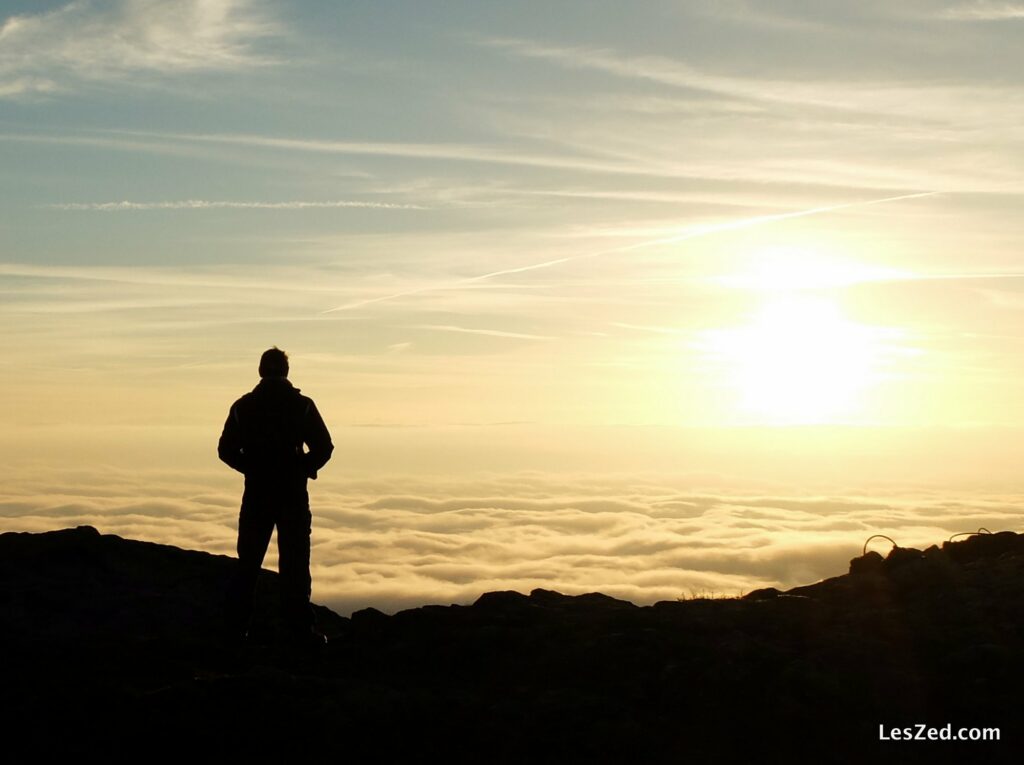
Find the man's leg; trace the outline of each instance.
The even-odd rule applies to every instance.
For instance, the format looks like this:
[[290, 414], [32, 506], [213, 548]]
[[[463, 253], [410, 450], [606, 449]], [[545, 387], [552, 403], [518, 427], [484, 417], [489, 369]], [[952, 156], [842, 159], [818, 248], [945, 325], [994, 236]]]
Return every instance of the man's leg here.
[[309, 634], [315, 624], [310, 602], [311, 588], [310, 557], [311, 515], [308, 502], [308, 495], [304, 489], [296, 492], [286, 500], [286, 506], [282, 508], [277, 524], [278, 538], [282, 620], [286, 629], [300, 635]]
[[243, 637], [248, 629], [252, 613], [255, 590], [262, 564], [274, 527], [274, 519], [266, 498], [258, 495], [248, 487], [245, 492], [239, 517], [237, 549], [239, 562], [229, 595], [228, 610], [228, 627], [232, 636]]

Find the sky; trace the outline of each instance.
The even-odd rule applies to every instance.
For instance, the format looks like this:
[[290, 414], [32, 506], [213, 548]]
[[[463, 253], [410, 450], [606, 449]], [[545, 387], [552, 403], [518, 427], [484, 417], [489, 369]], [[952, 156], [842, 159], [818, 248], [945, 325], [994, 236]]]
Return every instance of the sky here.
[[312, 488], [315, 598], [343, 610], [466, 601], [492, 589], [599, 590], [640, 602], [802, 583], [841, 572], [872, 533], [923, 546], [980, 527], [1018, 530], [1024, 426], [1024, 259], [1020, 254], [1024, 156], [1024, 2], [488, 2], [34, 1], [0, 0], [0, 399], [0, 530], [42, 530], [90, 522], [102, 531], [227, 554], [232, 552], [241, 479], [216, 460], [215, 444], [230, 403], [256, 384], [259, 353], [275, 344], [290, 353], [293, 382], [316, 401], [336, 442], [335, 458]]

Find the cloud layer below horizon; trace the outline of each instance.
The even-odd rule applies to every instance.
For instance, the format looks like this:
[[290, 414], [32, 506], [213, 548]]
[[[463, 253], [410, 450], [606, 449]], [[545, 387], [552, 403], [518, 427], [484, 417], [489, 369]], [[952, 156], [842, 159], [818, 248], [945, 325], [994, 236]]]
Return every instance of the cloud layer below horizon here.
[[[431, 603], [470, 603], [485, 591], [542, 587], [570, 594], [598, 591], [641, 604], [695, 596], [735, 596], [765, 585], [787, 588], [841, 574], [869, 536], [884, 532], [906, 547], [939, 544], [956, 532], [1016, 528], [1024, 495], [967, 495], [909, 490], [899, 492], [801, 496], [761, 492], [708, 493], [688, 488], [671, 479], [533, 473], [446, 480], [410, 476], [344, 481], [325, 479], [312, 485], [314, 599], [346, 614], [369, 605], [388, 612]], [[7, 480], [0, 498], [2, 531], [40, 531], [89, 524], [108, 534], [233, 555], [238, 502], [238, 480], [213, 473], [108, 471], [88, 473], [39, 469]], [[273, 543], [266, 564], [277, 566]]]

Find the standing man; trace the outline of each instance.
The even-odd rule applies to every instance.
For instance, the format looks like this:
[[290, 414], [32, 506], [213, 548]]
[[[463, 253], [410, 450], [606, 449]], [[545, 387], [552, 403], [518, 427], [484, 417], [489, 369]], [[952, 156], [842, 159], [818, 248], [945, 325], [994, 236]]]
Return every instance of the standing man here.
[[302, 644], [324, 644], [325, 638], [316, 629], [311, 604], [310, 550], [311, 519], [306, 480], [315, 479], [334, 451], [330, 435], [313, 401], [299, 392], [288, 380], [289, 366], [287, 354], [275, 347], [263, 353], [259, 365], [260, 384], [232, 404], [217, 448], [220, 459], [246, 477], [239, 519], [237, 549], [240, 566], [229, 595], [228, 616], [232, 637], [243, 640], [248, 630], [256, 584], [273, 529], [277, 526], [282, 620], [290, 637]]

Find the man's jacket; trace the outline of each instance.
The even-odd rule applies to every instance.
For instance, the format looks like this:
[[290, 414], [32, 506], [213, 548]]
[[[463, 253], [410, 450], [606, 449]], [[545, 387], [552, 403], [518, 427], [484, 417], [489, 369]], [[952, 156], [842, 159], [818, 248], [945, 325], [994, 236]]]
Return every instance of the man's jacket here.
[[330, 459], [333, 448], [330, 435], [313, 401], [299, 392], [285, 377], [263, 378], [256, 387], [233, 404], [229, 412], [218, 446], [218, 454], [221, 460], [250, 479], [285, 480], [298, 477], [316, 479], [318, 470]]

